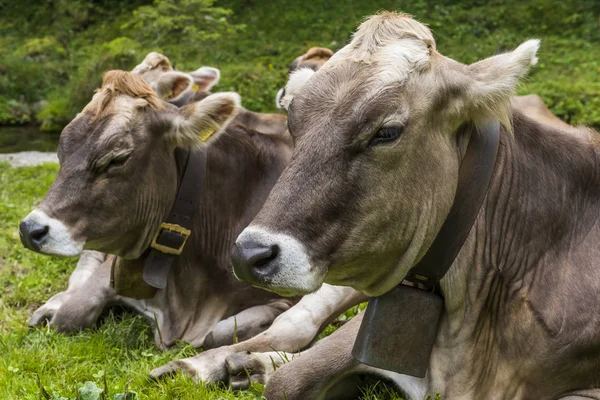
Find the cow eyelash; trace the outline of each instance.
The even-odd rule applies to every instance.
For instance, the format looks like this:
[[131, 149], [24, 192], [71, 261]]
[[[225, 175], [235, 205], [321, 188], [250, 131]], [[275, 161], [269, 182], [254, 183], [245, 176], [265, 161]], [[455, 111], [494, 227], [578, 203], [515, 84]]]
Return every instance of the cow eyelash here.
[[112, 169], [116, 169], [121, 167], [125, 165], [131, 153], [130, 151], [126, 153], [121, 153], [111, 158], [106, 161], [98, 163], [96, 169], [98, 173], [106, 172]]
[[117, 168], [123, 166], [127, 161], [130, 155], [130, 153], [125, 153], [127, 154], [122, 154], [117, 156], [111, 160], [110, 161], [106, 166], [105, 169], [106, 170], [113, 168]]
[[370, 140], [367, 147], [373, 147], [382, 144], [389, 143], [395, 141], [400, 138], [403, 132], [403, 127], [395, 126], [384, 127], [380, 128]]

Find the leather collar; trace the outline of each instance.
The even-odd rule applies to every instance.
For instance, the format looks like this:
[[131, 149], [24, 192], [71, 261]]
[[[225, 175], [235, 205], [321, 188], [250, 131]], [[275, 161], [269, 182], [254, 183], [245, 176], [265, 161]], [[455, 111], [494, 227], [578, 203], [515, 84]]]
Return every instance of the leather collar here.
[[469, 143], [460, 167], [457, 189], [453, 205], [440, 231], [425, 255], [418, 264], [409, 271], [406, 280], [418, 283], [417, 287], [401, 284], [381, 296], [370, 299], [352, 350], [353, 356], [362, 363], [376, 367], [418, 377], [425, 377], [430, 357], [437, 335], [438, 327], [443, 313], [444, 301], [440, 293], [434, 293], [440, 280], [448, 271], [463, 246], [484, 201], [495, 168], [500, 136], [500, 124], [496, 120], [476, 129], [469, 125], [462, 127], [458, 135], [466, 135], [470, 133]]
[[[148, 285], [161, 290], [166, 287], [170, 268], [174, 261], [182, 252], [188, 239], [192, 234], [192, 228], [193, 218], [200, 202], [206, 172], [207, 158], [207, 150], [205, 149], [192, 151], [188, 153], [181, 181], [178, 190], [175, 201], [169, 214], [161, 224], [153, 239], [147, 256], [144, 262], [143, 279]], [[181, 157], [182, 150], [176, 149], [176, 157]]]
[[491, 121], [479, 128], [469, 126], [462, 129], [472, 129], [466, 152], [460, 167], [458, 184], [454, 201], [449, 213], [433, 243], [418, 264], [411, 269], [405, 279], [425, 286], [428, 289], [433, 289], [444, 276], [450, 268], [463, 246], [479, 212], [484, 199], [487, 194], [492, 175], [494, 171], [498, 152], [500, 135], [500, 123], [496, 121]]

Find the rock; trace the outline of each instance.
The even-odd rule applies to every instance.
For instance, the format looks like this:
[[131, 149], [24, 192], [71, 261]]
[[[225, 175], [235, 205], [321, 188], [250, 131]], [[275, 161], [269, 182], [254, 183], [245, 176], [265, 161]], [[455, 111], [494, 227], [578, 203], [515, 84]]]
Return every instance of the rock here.
[[15, 153], [0, 154], [0, 162], [8, 162], [12, 167], [16, 167], [33, 166], [48, 162], [54, 163], [58, 163], [58, 158], [56, 153], [48, 152], [28, 151]]

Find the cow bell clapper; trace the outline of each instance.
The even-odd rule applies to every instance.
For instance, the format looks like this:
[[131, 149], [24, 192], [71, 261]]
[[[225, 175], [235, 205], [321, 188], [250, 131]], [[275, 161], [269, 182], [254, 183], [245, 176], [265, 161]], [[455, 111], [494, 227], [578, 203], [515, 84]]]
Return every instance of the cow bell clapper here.
[[457, 189], [454, 201], [449, 213], [440, 230], [424, 257], [407, 274], [406, 280], [414, 283], [414, 287], [403, 284], [380, 296], [370, 299], [352, 352], [353, 356], [359, 361], [371, 366], [418, 377], [425, 377], [444, 307], [444, 300], [436, 290], [439, 286], [439, 282], [450, 268], [461, 249], [475, 221], [487, 192], [495, 168], [500, 136], [500, 125], [498, 121], [492, 121], [477, 128], [471, 124], [461, 127], [457, 135], [469, 134], [469, 141], [466, 152], [460, 167]]

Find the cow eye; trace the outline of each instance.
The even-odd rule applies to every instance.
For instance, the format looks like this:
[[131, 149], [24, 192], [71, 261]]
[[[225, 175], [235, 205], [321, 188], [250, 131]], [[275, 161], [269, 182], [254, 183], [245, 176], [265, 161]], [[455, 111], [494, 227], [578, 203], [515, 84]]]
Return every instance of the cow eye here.
[[396, 127], [393, 126], [389, 127], [384, 127], [380, 128], [374, 136], [370, 140], [367, 147], [372, 147], [378, 145], [392, 142], [396, 140], [401, 136], [402, 132], [402, 127]]
[[130, 155], [131, 154], [121, 154], [123, 155], [119, 155], [114, 158], [106, 165], [105, 170], [110, 170], [119, 168], [123, 166], [127, 161]]

